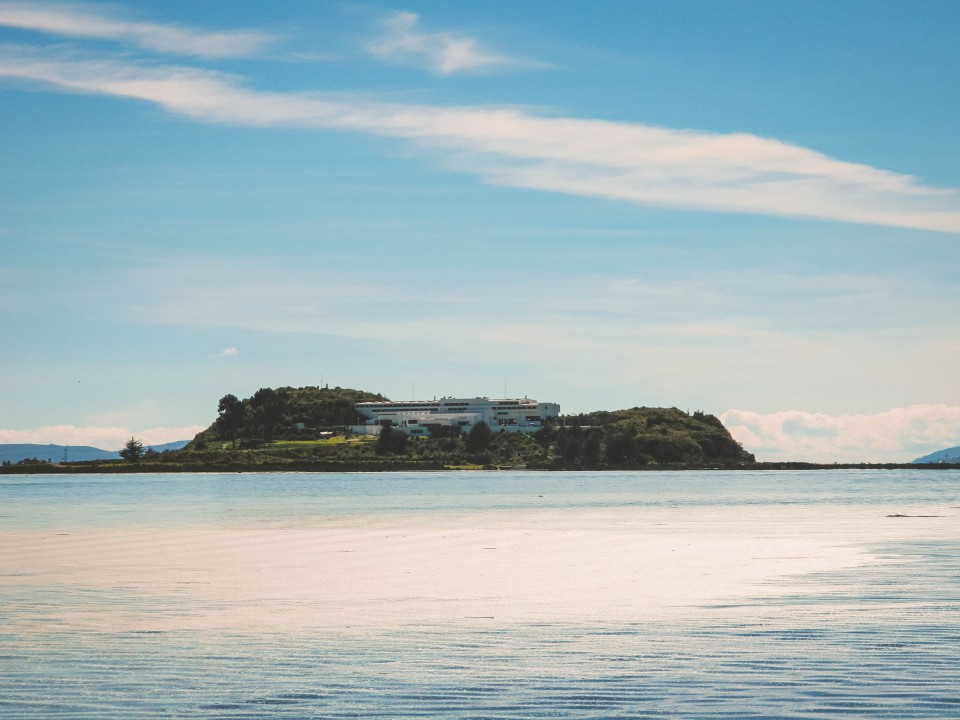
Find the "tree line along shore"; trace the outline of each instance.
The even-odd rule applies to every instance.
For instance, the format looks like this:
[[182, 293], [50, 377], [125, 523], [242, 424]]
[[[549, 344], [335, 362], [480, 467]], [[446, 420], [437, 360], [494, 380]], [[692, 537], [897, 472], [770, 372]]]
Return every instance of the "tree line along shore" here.
[[739, 445], [715, 416], [699, 412], [688, 413], [675, 408], [636, 408], [562, 416], [551, 420], [535, 433], [501, 432], [481, 422], [464, 432], [458, 427], [439, 428], [428, 437], [412, 437], [397, 428], [384, 427], [377, 436], [352, 434], [348, 428], [361, 422], [355, 403], [387, 400], [382, 395], [346, 388], [264, 388], [243, 401], [230, 394], [220, 399], [217, 418], [183, 449], [159, 453], [132, 437], [120, 454], [122, 459], [59, 463], [33, 462], [1, 467], [3, 473], [218, 472], [272, 471], [309, 471], [316, 472], [502, 469], [557, 470], [784, 469], [859, 468], [947, 468], [951, 465], [773, 463], [759, 462]]

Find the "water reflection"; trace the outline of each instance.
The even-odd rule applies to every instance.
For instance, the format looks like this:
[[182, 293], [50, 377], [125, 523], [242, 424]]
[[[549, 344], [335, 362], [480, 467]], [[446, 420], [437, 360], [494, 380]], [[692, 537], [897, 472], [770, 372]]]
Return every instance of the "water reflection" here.
[[504, 474], [369, 476], [214, 476], [3, 480], [0, 496], [0, 717], [345, 718], [443, 717], [448, 718], [762, 718], [960, 717], [960, 606], [958, 473], [880, 473]]

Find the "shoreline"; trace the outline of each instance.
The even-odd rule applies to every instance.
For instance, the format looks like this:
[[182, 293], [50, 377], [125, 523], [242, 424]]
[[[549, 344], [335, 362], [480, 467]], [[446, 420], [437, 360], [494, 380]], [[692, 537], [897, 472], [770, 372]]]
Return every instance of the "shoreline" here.
[[265, 473], [325, 473], [460, 472], [468, 471], [485, 472], [601, 472], [726, 471], [785, 471], [808, 470], [813, 471], [858, 469], [865, 470], [960, 470], [960, 463], [840, 463], [768, 462], [728, 464], [662, 464], [639, 467], [612, 468], [608, 467], [539, 467], [493, 466], [470, 468], [444, 466], [439, 463], [391, 461], [380, 463], [295, 463], [233, 464], [114, 463], [93, 462], [72, 464], [44, 463], [0, 467], [0, 475], [75, 474], [130, 474]]

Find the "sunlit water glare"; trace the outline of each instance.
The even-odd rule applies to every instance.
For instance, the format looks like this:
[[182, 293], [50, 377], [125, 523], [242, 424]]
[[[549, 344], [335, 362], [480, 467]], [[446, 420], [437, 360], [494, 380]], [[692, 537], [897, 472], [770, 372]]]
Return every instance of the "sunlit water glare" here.
[[822, 471], [814, 472], [311, 474], [132, 476], [7, 476], [0, 478], [0, 718], [663, 718], [960, 718], [960, 473], [953, 471]]

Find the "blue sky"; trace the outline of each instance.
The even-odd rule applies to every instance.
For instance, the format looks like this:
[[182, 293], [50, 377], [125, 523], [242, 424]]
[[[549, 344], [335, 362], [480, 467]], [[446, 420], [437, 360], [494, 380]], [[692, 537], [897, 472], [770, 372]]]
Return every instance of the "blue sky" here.
[[224, 393], [247, 397], [263, 386], [328, 384], [379, 391], [394, 399], [451, 395], [525, 395], [558, 403], [568, 412], [662, 405], [716, 413], [760, 459], [904, 460], [960, 442], [960, 281], [960, 94], [960, 5], [955, 2], [486, 2], [482, 3], [142, 2], [121, 4], [0, 2], [0, 442], [72, 442], [116, 448], [131, 433], [156, 443], [187, 437], [210, 422]]

